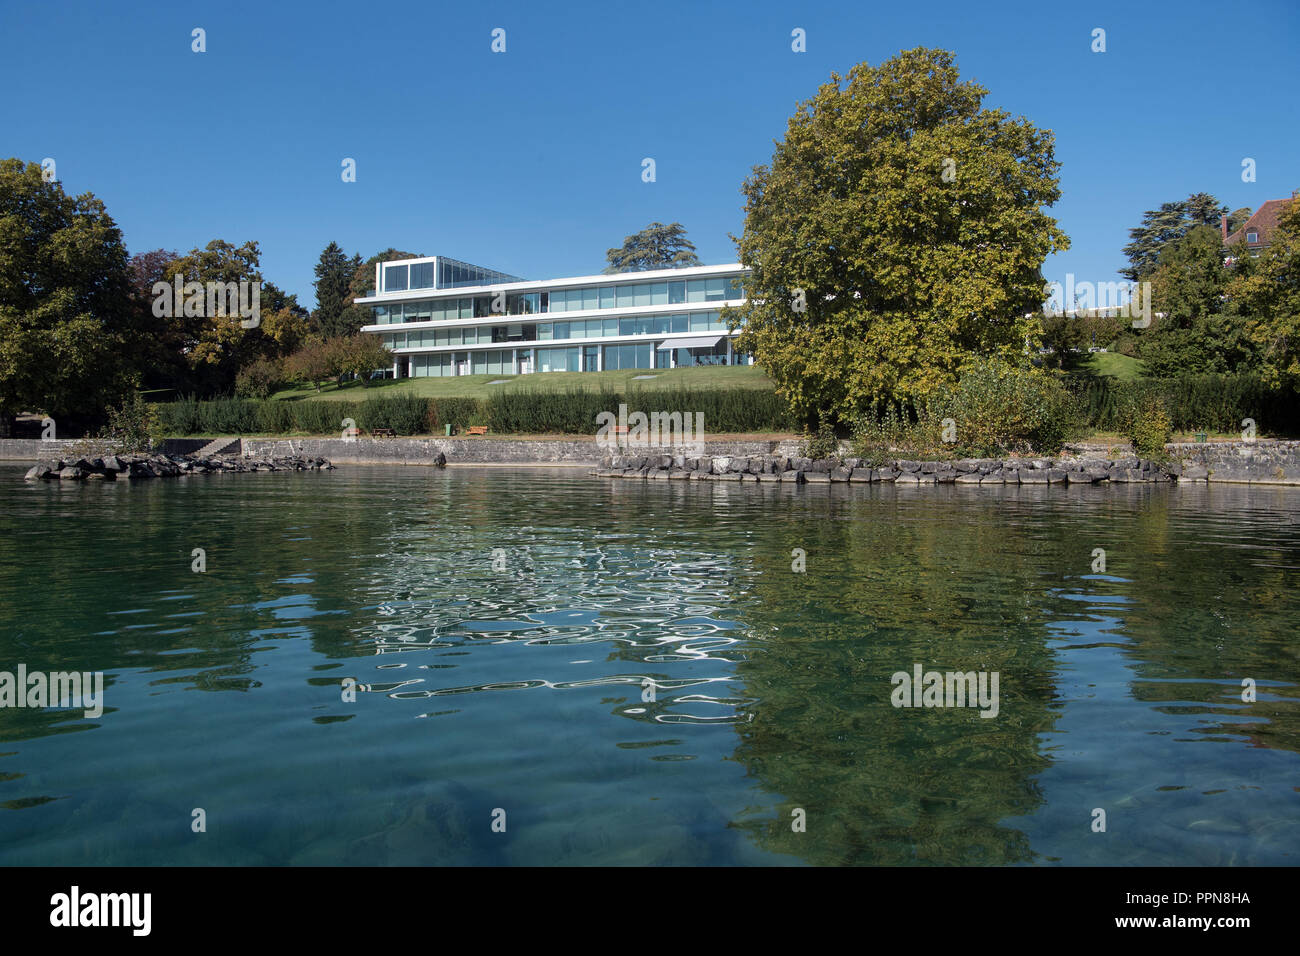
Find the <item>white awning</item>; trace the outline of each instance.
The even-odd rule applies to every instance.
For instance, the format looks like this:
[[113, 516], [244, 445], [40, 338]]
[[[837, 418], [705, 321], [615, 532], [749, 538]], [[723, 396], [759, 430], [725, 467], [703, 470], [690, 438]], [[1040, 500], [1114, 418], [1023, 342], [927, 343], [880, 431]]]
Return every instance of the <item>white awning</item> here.
[[707, 337], [669, 339], [656, 347], [660, 350], [673, 350], [683, 348], [712, 348], [724, 339], [724, 336]]

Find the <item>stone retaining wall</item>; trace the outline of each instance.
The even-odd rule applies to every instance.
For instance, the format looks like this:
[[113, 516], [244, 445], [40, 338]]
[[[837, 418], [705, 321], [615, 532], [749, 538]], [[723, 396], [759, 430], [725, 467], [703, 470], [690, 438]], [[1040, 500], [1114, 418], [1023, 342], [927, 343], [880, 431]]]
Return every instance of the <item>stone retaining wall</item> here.
[[1218, 442], [1173, 444], [1166, 446], [1173, 462], [1171, 470], [1183, 480], [1207, 480], [1213, 482], [1300, 485], [1300, 441], [1273, 441], [1258, 440], [1251, 442]]
[[71, 439], [43, 440], [38, 439], [2, 439], [0, 443], [0, 461], [24, 462], [30, 464], [39, 460], [66, 457], [76, 454], [75, 447], [82, 441]]
[[[600, 473], [638, 471], [642, 468], [614, 467], [602, 447], [590, 439], [416, 438], [380, 439], [361, 437], [351, 441], [339, 438], [243, 438], [242, 454], [252, 457], [293, 456], [326, 458], [337, 463], [365, 463], [435, 465], [440, 452], [450, 464], [553, 464], [598, 467]], [[1300, 485], [1300, 441], [1175, 443], [1168, 446], [1169, 464], [1147, 467], [1147, 475], [1159, 471], [1168, 478], [1191, 481]], [[1048, 459], [1013, 459], [964, 470], [955, 462], [916, 463], [918, 468], [904, 467], [905, 461], [892, 461], [876, 471], [901, 474], [936, 475], [935, 481], [958, 481], [957, 475], [977, 474], [995, 484], [997, 475], [1015, 472], [1015, 483], [1037, 483], [1041, 476], [1036, 472], [1106, 470], [1097, 480], [1152, 480], [1129, 476], [1136, 458], [1064, 457]], [[618, 456], [623, 462], [639, 457], [669, 458], [668, 468], [641, 466], [649, 471], [716, 473], [712, 461], [728, 458], [727, 474], [772, 475], [765, 463], [752, 472], [749, 459], [791, 462], [798, 458], [798, 442], [773, 440], [765, 441], [705, 441], [701, 458], [711, 459], [709, 469], [687, 468], [685, 457], [668, 449]], [[77, 440], [0, 439], [0, 460], [27, 463], [77, 455]], [[780, 472], [799, 471], [816, 476], [847, 467], [849, 480], [871, 480], [852, 477], [852, 468], [865, 466], [844, 458], [820, 468], [784, 466]], [[180, 444], [202, 446], [208, 439], [169, 440], [164, 449], [181, 451]], [[746, 460], [743, 470], [732, 470], [731, 461]], [[1070, 480], [1053, 475], [1047, 482]], [[1138, 475], [1145, 473], [1139, 461]]]
[[[432, 465], [440, 452], [449, 464], [558, 464], [593, 467], [607, 452], [593, 440], [567, 439], [512, 440], [491, 438], [359, 438], [355, 439], [243, 439], [244, 455], [287, 455], [322, 456], [336, 463]], [[780, 453], [788, 443], [776, 441], [704, 442], [704, 452], [756, 455]]]
[[893, 460], [873, 465], [856, 458], [815, 460], [780, 455], [699, 457], [665, 455], [611, 456], [603, 459], [594, 474], [601, 477], [658, 479], [808, 483], [889, 483], [926, 485], [949, 484], [1076, 484], [1156, 482], [1179, 480], [1165, 465], [1138, 458], [1102, 459], [1098, 458], [968, 459], [941, 462], [905, 460]]

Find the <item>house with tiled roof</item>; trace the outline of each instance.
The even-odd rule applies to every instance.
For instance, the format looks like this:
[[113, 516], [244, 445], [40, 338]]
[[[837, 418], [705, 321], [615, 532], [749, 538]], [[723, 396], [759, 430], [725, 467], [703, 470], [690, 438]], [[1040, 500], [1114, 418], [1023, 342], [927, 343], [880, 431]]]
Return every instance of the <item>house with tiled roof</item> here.
[[1285, 199], [1268, 200], [1237, 230], [1229, 234], [1228, 229], [1228, 216], [1221, 216], [1221, 233], [1225, 251], [1243, 242], [1250, 256], [1256, 256], [1270, 244], [1283, 210], [1297, 198], [1297, 191], [1293, 191], [1292, 197]]

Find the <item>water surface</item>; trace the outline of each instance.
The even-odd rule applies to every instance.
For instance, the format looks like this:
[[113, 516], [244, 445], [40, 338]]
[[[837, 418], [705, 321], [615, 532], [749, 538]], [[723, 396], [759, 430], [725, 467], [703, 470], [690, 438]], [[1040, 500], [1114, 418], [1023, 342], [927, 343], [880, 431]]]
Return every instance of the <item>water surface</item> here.
[[[605, 480], [562, 469], [354, 467], [323, 474], [210, 475], [135, 484], [23, 483], [21, 469], [0, 467], [0, 669], [103, 671], [106, 709], [98, 720], [71, 710], [0, 709], [0, 864], [1296, 864], [1300, 847], [1300, 595], [1300, 489], [1239, 487], [811, 487]], [[890, 676], [920, 663], [926, 669], [999, 673], [998, 717], [967, 708], [895, 709]], [[353, 703], [342, 699], [345, 677], [362, 685]], [[192, 832], [194, 809], [206, 812], [207, 832]], [[1256, 702], [1242, 702], [1244, 678], [1256, 682]], [[205, 550], [206, 572], [192, 571], [194, 548]]]

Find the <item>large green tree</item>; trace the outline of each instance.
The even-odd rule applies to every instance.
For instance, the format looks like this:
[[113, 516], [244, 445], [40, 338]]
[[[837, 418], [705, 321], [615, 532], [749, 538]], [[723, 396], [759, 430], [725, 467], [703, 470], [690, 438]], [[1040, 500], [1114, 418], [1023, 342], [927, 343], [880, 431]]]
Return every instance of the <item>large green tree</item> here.
[[[1222, 215], [1228, 213], [1228, 207], [1208, 193], [1196, 193], [1181, 201], [1163, 203], [1158, 209], [1146, 211], [1139, 226], [1130, 230], [1130, 241], [1122, 250], [1130, 264], [1119, 272], [1133, 282], [1148, 279], [1157, 266], [1162, 252], [1172, 243], [1182, 238], [1194, 227], [1199, 225], [1212, 226], [1218, 232]], [[1233, 216], [1234, 220], [1242, 211], [1238, 210]]]
[[1160, 314], [1149, 329], [1140, 332], [1140, 353], [1147, 374], [1154, 377], [1173, 377], [1189, 373], [1233, 372], [1251, 364], [1255, 353], [1240, 316], [1227, 308], [1225, 293], [1230, 274], [1223, 261], [1221, 232], [1217, 226], [1197, 225], [1165, 247], [1150, 275], [1154, 311]]
[[877, 66], [858, 64], [844, 79], [837, 74], [795, 112], [769, 166], [757, 166], [744, 185], [746, 220], [738, 256], [754, 272], [746, 284], [747, 303], [734, 318], [745, 323], [739, 347], [753, 353], [804, 421], [824, 413], [844, 419], [879, 401], [923, 395], [956, 378], [963, 364], [977, 354], [1019, 358], [1038, 323], [1025, 315], [1040, 310], [1043, 297], [1042, 265], [1047, 254], [1068, 247], [1068, 239], [1043, 209], [1060, 198], [1052, 133], [980, 104], [988, 91], [974, 82], [961, 82], [952, 53], [918, 47]]
[[1270, 245], [1255, 259], [1239, 248], [1235, 253], [1236, 262], [1226, 289], [1230, 310], [1242, 316], [1247, 334], [1258, 351], [1258, 368], [1266, 378], [1275, 383], [1285, 380], [1300, 381], [1300, 201], [1292, 200], [1282, 213]]
[[667, 225], [654, 221], [642, 231], [626, 237], [621, 247], [608, 249], [606, 274], [695, 266], [701, 264], [694, 245], [686, 236], [685, 228], [678, 222]]
[[163, 281], [171, 283], [178, 274], [184, 283], [233, 282], [247, 281], [260, 283], [260, 321], [255, 327], [245, 327], [239, 316], [199, 314], [188, 315], [180, 308], [172, 308], [172, 328], [189, 367], [189, 390], [199, 394], [226, 393], [233, 388], [238, 370], [259, 358], [274, 358], [286, 355], [295, 350], [308, 333], [307, 312], [297, 303], [296, 296], [284, 292], [262, 277], [260, 270], [260, 249], [257, 242], [250, 241], [238, 246], [218, 238], [169, 263], [163, 271]]
[[46, 181], [39, 165], [15, 159], [0, 160], [0, 434], [7, 434], [14, 413], [33, 410], [59, 417], [96, 420], [137, 382], [144, 331], [139, 310], [134, 308], [127, 254], [120, 231], [100, 200], [88, 192], [75, 198], [66, 195], [58, 181]]
[[358, 254], [350, 258], [336, 242], [330, 242], [322, 252], [314, 271], [317, 306], [311, 317], [313, 329], [327, 339], [352, 334], [356, 331], [345, 327], [344, 313], [350, 304], [349, 292], [352, 280], [362, 261]]

